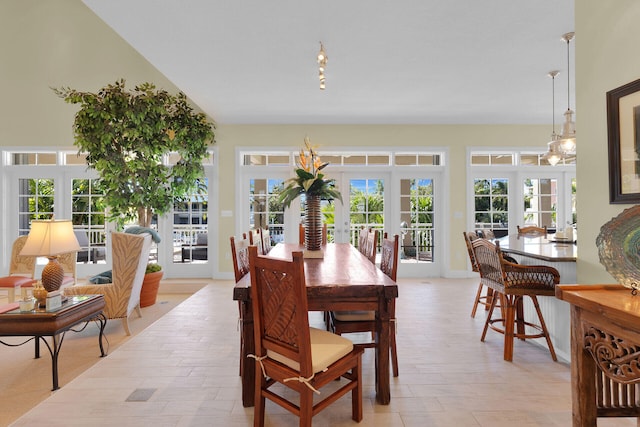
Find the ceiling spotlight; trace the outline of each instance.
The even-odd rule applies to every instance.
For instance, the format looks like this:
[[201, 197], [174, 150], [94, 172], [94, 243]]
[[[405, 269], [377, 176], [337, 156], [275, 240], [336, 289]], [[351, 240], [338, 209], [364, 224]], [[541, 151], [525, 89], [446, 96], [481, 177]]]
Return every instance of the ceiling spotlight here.
[[324, 74], [328, 58], [324, 49], [322, 42], [320, 42], [320, 50], [317, 56], [317, 61], [319, 68], [319, 73], [320, 89], [323, 90], [325, 89], [325, 76]]

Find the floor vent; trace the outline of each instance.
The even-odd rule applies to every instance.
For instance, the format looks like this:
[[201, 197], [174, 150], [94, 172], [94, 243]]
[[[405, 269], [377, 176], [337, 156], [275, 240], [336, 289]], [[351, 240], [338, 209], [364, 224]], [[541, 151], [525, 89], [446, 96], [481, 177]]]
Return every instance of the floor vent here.
[[136, 389], [127, 397], [126, 401], [131, 402], [144, 402], [149, 400], [149, 399], [152, 395], [157, 389]]

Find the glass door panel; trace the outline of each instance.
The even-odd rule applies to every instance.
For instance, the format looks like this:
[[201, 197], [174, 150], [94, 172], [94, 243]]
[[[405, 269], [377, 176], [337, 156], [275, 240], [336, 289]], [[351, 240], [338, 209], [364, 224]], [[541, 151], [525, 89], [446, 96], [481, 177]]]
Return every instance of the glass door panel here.
[[434, 183], [432, 179], [422, 178], [424, 179], [400, 179], [400, 234], [401, 238], [400, 263], [417, 262], [433, 262], [435, 241], [434, 236], [434, 219], [435, 215], [434, 196]]

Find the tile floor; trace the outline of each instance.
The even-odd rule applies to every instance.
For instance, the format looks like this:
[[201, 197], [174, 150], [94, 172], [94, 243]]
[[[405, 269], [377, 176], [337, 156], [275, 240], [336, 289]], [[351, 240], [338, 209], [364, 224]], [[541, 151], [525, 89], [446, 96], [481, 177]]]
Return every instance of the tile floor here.
[[[391, 380], [391, 403], [387, 406], [376, 405], [374, 393], [373, 353], [367, 350], [364, 358], [365, 394], [363, 426], [483, 426], [488, 427], [571, 426], [570, 368], [567, 362], [552, 362], [547, 350], [535, 344], [516, 342], [513, 362], [502, 361], [502, 336], [490, 331], [485, 343], [479, 341], [485, 312], [479, 312], [474, 320], [469, 314], [477, 284], [476, 280], [431, 279], [415, 280], [400, 279], [400, 297], [397, 304], [400, 376]], [[14, 426], [143, 426], [250, 426], [253, 422], [253, 409], [242, 407], [238, 361], [237, 304], [231, 299], [233, 282], [215, 280], [63, 387], [15, 422]], [[358, 426], [350, 418], [350, 402], [344, 398], [314, 418], [314, 426]], [[267, 402], [266, 426], [297, 426], [297, 419], [275, 405]], [[599, 419], [599, 426], [636, 426], [635, 419]], [[312, 313], [312, 320], [319, 323], [322, 317]]]

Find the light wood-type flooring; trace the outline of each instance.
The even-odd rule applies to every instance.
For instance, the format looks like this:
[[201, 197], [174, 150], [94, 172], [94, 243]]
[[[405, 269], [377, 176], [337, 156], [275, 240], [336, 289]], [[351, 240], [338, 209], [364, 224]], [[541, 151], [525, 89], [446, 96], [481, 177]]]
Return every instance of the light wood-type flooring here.
[[[470, 318], [471, 305], [477, 286], [477, 279], [400, 279], [397, 307], [400, 377], [391, 379], [391, 404], [384, 406], [375, 403], [373, 351], [367, 350], [364, 357], [364, 418], [360, 425], [385, 427], [462, 426], [504, 427], [551, 426], [571, 426], [570, 366], [567, 361], [553, 362], [546, 348], [527, 342], [516, 342], [513, 362], [502, 361], [503, 337], [490, 330], [484, 344], [480, 340], [485, 312], [479, 309], [476, 318]], [[243, 408], [241, 401], [241, 382], [238, 373], [239, 341], [237, 303], [232, 300], [233, 283], [229, 281], [210, 281], [207, 285], [133, 337], [123, 342], [105, 358], [99, 359], [73, 379], [63, 378], [59, 391], [46, 393], [45, 399], [14, 422], [16, 426], [240, 426], [253, 426], [253, 408]], [[347, 396], [314, 418], [314, 426], [358, 426], [350, 418], [350, 403]], [[38, 380], [29, 382], [29, 388], [50, 389], [49, 356], [34, 361], [31, 349], [0, 348], [0, 352], [13, 358], [24, 358], [34, 367], [42, 365]], [[266, 426], [298, 426], [297, 418], [268, 401]], [[85, 346], [96, 347], [95, 334], [68, 335], [59, 358], [73, 364], [74, 355], [67, 346], [72, 340], [85, 340]], [[20, 407], [21, 386], [19, 381], [14, 381], [10, 395], [1, 399], [2, 408]], [[599, 419], [599, 426], [636, 426], [635, 419]], [[11, 370], [11, 358], [3, 357], [0, 376]], [[118, 321], [108, 325], [110, 335], [122, 332]], [[322, 313], [311, 313], [312, 322], [321, 327]], [[130, 324], [136, 330], [136, 318]]]

